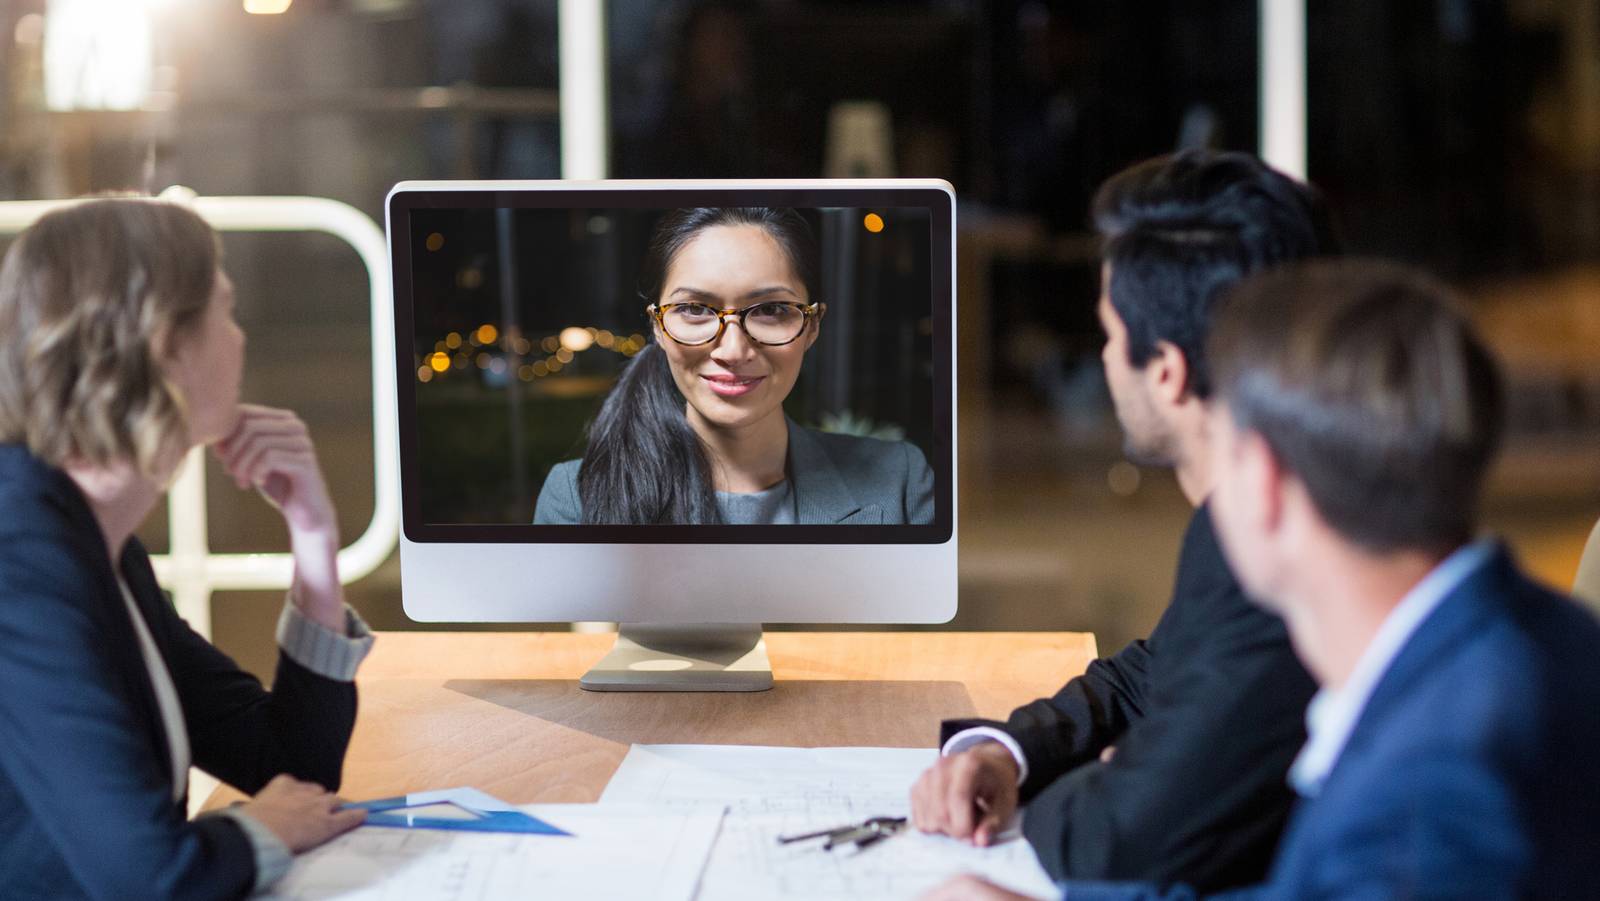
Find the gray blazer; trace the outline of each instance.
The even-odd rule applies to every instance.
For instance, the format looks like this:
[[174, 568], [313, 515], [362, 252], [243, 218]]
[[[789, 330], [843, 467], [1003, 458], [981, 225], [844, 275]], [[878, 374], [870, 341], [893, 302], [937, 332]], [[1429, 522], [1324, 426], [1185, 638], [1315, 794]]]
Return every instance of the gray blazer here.
[[[794, 492], [798, 524], [927, 524], [934, 520], [933, 473], [921, 450], [911, 443], [815, 431], [798, 426], [792, 420], [788, 422], [789, 447], [787, 468]], [[537, 499], [534, 524], [580, 524], [582, 519], [577, 483], [581, 460], [568, 460], [553, 467]]]

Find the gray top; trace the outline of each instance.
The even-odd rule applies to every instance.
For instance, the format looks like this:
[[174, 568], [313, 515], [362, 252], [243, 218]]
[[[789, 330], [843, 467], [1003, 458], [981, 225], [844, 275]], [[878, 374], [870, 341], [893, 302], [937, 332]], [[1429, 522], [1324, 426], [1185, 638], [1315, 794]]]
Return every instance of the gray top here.
[[757, 492], [740, 493], [716, 491], [716, 501], [722, 523], [729, 524], [788, 525], [796, 523], [796, 513], [791, 483], [786, 479], [773, 486]]
[[[786, 482], [793, 497], [794, 524], [931, 524], [934, 512], [933, 473], [921, 450], [913, 444], [810, 430], [789, 421], [788, 478]], [[582, 519], [577, 483], [581, 460], [569, 460], [553, 467], [541, 490], [535, 509], [534, 524], [580, 524]], [[719, 511], [726, 515], [719, 496]]]

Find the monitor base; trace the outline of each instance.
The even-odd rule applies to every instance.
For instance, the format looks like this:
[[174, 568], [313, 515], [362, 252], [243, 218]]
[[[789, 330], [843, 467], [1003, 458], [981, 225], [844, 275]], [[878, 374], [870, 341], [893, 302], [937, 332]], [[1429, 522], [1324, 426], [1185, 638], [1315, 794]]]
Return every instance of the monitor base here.
[[581, 688], [592, 691], [668, 691], [691, 692], [731, 691], [746, 692], [769, 690], [773, 685], [773, 677], [760, 625], [703, 624], [695, 625], [675, 625], [621, 624], [614, 648], [580, 679]]

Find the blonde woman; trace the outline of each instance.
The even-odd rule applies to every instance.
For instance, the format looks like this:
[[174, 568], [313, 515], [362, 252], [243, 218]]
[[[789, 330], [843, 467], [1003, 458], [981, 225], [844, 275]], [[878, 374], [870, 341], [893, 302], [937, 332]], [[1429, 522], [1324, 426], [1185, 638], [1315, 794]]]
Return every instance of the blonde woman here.
[[[356, 709], [353, 673], [371, 645], [370, 632], [343, 600], [336, 568], [337, 522], [306, 427], [289, 412], [238, 404], [245, 339], [233, 317], [233, 287], [220, 268], [217, 236], [196, 214], [172, 203], [132, 198], [92, 200], [47, 215], [14, 243], [0, 268], [0, 613], [0, 883], [7, 898], [233, 898], [266, 886], [283, 874], [291, 856], [359, 824], [361, 811], [341, 811], [335, 794]], [[154, 510], [188, 449], [209, 444], [238, 486], [258, 491], [285, 517], [295, 563], [294, 581], [278, 625], [279, 663], [271, 692], [181, 621], [162, 594], [134, 529]], [[251, 794], [253, 800], [217, 815], [186, 819], [187, 774], [192, 764]]]

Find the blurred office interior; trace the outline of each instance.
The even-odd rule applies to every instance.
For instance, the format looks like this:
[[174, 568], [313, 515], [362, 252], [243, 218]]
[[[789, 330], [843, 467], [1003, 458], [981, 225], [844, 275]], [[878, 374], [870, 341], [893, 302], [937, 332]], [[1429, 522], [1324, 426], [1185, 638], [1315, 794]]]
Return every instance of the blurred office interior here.
[[[1270, 0], [743, 0], [603, 0], [611, 177], [812, 177], [851, 174], [944, 177], [957, 187], [959, 202], [961, 612], [945, 629], [1094, 631], [1105, 653], [1148, 631], [1164, 606], [1187, 507], [1169, 473], [1127, 463], [1098, 364], [1096, 244], [1085, 213], [1095, 185], [1130, 162], [1181, 147], [1259, 148], [1259, 17]], [[559, 177], [561, 173], [559, 0], [0, 0], [0, 201], [185, 186], [203, 195], [315, 195], [348, 203], [381, 223], [385, 193], [399, 179]], [[1307, 172], [1329, 197], [1351, 250], [1426, 264], [1460, 289], [1509, 369], [1513, 431], [1493, 481], [1486, 519], [1543, 579], [1566, 587], [1600, 508], [1600, 7], [1591, 0], [1306, 0]], [[296, 409], [313, 428], [348, 542], [363, 531], [374, 509], [367, 275], [355, 251], [329, 234], [227, 234], [224, 244], [250, 343], [245, 398]], [[207, 479], [210, 549], [234, 553], [286, 550], [280, 522], [261, 500], [239, 493], [213, 469]], [[256, 672], [269, 671], [279, 592], [222, 590], [210, 600], [215, 640]], [[395, 557], [349, 587], [349, 598], [378, 629], [418, 628], [401, 611], [399, 567]], [[154, 551], [169, 546], [164, 510], [139, 533]]]

